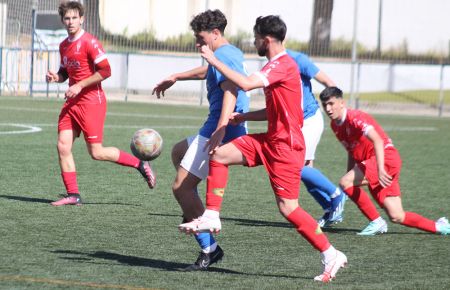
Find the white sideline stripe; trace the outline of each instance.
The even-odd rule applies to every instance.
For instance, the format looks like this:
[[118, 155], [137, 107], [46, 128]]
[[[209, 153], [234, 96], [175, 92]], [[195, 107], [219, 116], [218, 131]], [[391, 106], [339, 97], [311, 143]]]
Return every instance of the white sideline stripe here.
[[42, 128], [35, 126], [22, 124], [6, 123], [0, 123], [0, 127], [2, 126], [17, 127], [21, 128], [25, 128], [25, 130], [19, 130], [21, 131], [16, 130], [12, 131], [0, 131], [0, 135], [13, 134], [19, 134], [34, 133], [42, 131]]
[[[125, 117], [148, 118], [174, 119], [187, 120], [202, 120], [206, 117], [188, 116], [165, 115], [153, 114], [143, 114], [125, 113], [111, 112], [107, 112], [107, 116], [118, 116]], [[0, 106], [0, 110], [5, 110], [9, 111], [12, 110], [19, 111], [38, 112], [59, 113], [60, 111], [59, 109], [55, 110], [47, 109], [30, 108], [12, 107]]]
[[[199, 126], [195, 125], [157, 125], [153, 126], [143, 125], [105, 125], [104, 128], [121, 128], [125, 129], [146, 128], [150, 127], [156, 129], [199, 129]], [[38, 127], [56, 127], [58, 123], [26, 124], [0, 123], [0, 126], [13, 126], [22, 127], [31, 128], [35, 127], [37, 131], [28, 132], [22, 131], [16, 131], [19, 133], [29, 133], [38, 132], [42, 130], [42, 129]], [[402, 127], [396, 126], [394, 127], [386, 126], [384, 131], [407, 131], [405, 132], [414, 131], [420, 131], [427, 132], [438, 131], [438, 129], [434, 127]], [[265, 130], [268, 128], [265, 126], [250, 126], [250, 129], [255, 130]], [[7, 134], [6, 132], [1, 132], [0, 130], [0, 134]], [[7, 131], [9, 132], [15, 132], [13, 131]], [[14, 133], [9, 133], [10, 134]]]
[[382, 128], [386, 131], [429, 131], [429, 132], [433, 131], [437, 131], [439, 130], [435, 127], [399, 127], [397, 126], [393, 127], [389, 126], [385, 126]]

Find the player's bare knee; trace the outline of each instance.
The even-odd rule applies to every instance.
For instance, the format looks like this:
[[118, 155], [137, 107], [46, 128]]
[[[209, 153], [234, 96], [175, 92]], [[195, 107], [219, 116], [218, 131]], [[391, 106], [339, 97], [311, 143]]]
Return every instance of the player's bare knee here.
[[346, 189], [352, 186], [353, 183], [344, 176], [344, 177], [341, 178], [339, 182], [339, 186], [343, 189], [345, 190]]
[[405, 213], [403, 212], [396, 212], [394, 213], [388, 213], [389, 217], [391, 222], [399, 224], [403, 223], [405, 217]]
[[95, 160], [99, 161], [104, 160], [104, 155], [103, 155], [101, 150], [97, 150], [93, 149], [95, 150], [89, 150], [89, 153], [92, 159]]
[[59, 155], [63, 156], [68, 155], [71, 153], [71, 148], [70, 144], [66, 143], [67, 142], [58, 141], [57, 146], [57, 148]]

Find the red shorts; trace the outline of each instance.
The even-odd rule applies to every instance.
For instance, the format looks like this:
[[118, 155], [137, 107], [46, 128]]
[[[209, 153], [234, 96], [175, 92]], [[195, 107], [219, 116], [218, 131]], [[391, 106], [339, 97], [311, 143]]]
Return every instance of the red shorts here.
[[400, 186], [399, 183], [399, 179], [402, 163], [401, 158], [397, 150], [393, 147], [389, 147], [384, 150], [385, 168], [386, 172], [392, 177], [392, 184], [388, 187], [384, 188], [380, 185], [379, 181], [377, 165], [376, 156], [373, 156], [369, 159], [362, 162], [357, 165], [362, 171], [369, 183], [369, 190], [380, 206], [383, 207], [384, 199], [389, 196], [401, 196]]
[[72, 130], [75, 137], [79, 137], [81, 131], [82, 132], [87, 143], [102, 143], [103, 139], [103, 130], [106, 113], [106, 101], [98, 104], [88, 104], [68, 103], [66, 102], [63, 107], [59, 116], [58, 127], [58, 132], [65, 130]]
[[236, 138], [232, 142], [241, 152], [246, 157], [248, 167], [253, 167], [263, 165], [267, 171], [272, 188], [275, 194], [280, 197], [287, 199], [298, 199], [299, 195], [301, 170], [304, 164], [305, 150], [292, 150], [288, 144], [282, 143], [267, 142], [265, 133], [260, 134], [250, 134]]

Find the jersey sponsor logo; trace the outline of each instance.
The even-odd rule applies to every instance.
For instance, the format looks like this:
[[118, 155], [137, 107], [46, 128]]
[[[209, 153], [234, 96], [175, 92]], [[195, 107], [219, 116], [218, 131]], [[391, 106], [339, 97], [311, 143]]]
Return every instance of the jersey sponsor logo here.
[[64, 56], [63, 59], [64, 68], [79, 68], [80, 66], [80, 62], [74, 59], [68, 59], [67, 56]]
[[86, 138], [90, 139], [94, 139], [98, 137], [97, 135], [93, 136], [89, 136]]

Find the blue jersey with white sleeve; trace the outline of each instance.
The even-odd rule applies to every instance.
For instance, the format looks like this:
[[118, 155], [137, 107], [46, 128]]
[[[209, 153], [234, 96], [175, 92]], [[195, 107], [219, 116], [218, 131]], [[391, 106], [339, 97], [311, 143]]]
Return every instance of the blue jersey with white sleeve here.
[[[223, 97], [224, 93], [220, 86], [226, 79], [217, 69], [210, 65], [208, 65], [207, 75], [206, 76], [207, 98], [209, 102], [209, 113], [207, 119], [199, 131], [199, 135], [209, 138], [216, 129], [222, 111]], [[215, 57], [230, 68], [244, 75], [248, 75], [244, 67], [244, 57], [242, 52], [237, 47], [227, 44], [220, 47], [214, 51]], [[247, 134], [247, 128], [246, 121], [236, 126], [230, 125], [227, 126], [225, 136], [223, 140], [224, 143], [243, 135]], [[236, 104], [234, 112], [244, 113], [249, 111], [249, 97], [243, 90], [239, 89], [237, 96]]]
[[319, 68], [311, 61], [307, 55], [303, 53], [290, 50], [286, 50], [287, 54], [293, 58], [296, 62], [298, 66], [301, 75], [303, 94], [303, 104], [304, 120], [314, 115], [319, 108], [319, 105], [312, 91], [311, 79], [315, 77], [319, 71]]

